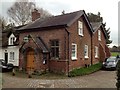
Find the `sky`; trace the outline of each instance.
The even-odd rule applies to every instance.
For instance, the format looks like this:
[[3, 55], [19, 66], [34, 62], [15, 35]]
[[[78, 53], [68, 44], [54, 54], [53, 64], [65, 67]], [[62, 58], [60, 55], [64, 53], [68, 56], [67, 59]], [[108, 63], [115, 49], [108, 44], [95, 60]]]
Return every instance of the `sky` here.
[[[86, 13], [93, 12], [91, 13], [98, 14], [96, 13], [100, 12], [102, 17], [103, 17], [103, 22], [106, 22], [106, 28], [109, 28], [110, 26], [110, 31], [111, 31], [110, 35], [110, 39], [113, 41], [111, 45], [110, 46], [112, 47], [114, 45], [118, 46], [118, 4], [119, 0], [29, 0], [31, 1], [35, 1], [37, 6], [38, 7], [42, 8], [46, 10], [52, 14], [53, 15], [60, 15], [63, 10], [64, 10], [66, 14], [67, 13], [76, 11], [81, 10], [85, 10]], [[8, 18], [7, 13], [7, 9], [11, 7], [16, 0], [0, 0], [0, 15], [4, 16], [4, 17]]]

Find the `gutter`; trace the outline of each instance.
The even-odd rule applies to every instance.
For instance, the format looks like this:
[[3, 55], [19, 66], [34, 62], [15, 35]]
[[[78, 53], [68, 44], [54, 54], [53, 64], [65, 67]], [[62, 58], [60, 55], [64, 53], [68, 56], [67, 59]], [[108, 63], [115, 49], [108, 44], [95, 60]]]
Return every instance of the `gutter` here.
[[67, 60], [68, 68], [68, 78], [70, 76], [69, 72], [70, 70], [70, 66], [69, 68], [70, 63], [70, 59], [69, 55], [70, 57], [69, 52], [70, 49], [69, 48], [70, 47], [69, 44], [69, 39], [70, 33], [66, 27], [65, 28], [66, 33], [67, 31], [68, 36], [68, 62]]

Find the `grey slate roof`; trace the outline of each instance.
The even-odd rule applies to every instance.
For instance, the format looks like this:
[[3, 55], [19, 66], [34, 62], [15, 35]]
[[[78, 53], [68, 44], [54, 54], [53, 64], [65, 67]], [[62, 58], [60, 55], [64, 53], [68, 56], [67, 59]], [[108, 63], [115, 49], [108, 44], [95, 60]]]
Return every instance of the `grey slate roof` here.
[[100, 22], [92, 22], [91, 24], [93, 28], [94, 33], [96, 30], [98, 30], [98, 28], [103, 24]]
[[16, 31], [16, 29], [18, 29], [24, 26], [22, 25], [23, 26], [18, 26], [10, 29], [8, 30], [4, 30], [0, 33], [2, 33], [1, 36], [2, 34], [1, 38], [2, 42], [1, 46], [3, 47], [7, 47], [8, 45], [8, 39], [12, 32], [14, 34], [17, 39], [15, 43], [14, 41], [14, 45], [18, 45], [19, 43], [19, 35]]
[[[96, 32], [100, 26], [104, 27], [102, 25], [104, 24], [100, 22], [93, 22], [91, 23], [93, 30], [93, 32]], [[108, 38], [107, 35], [106, 31], [103, 29], [102, 30], [105, 37], [106, 38]]]
[[79, 18], [80, 18], [83, 14], [92, 32], [92, 28], [88, 20], [87, 15], [86, 15], [84, 10], [81, 10], [79, 11], [74, 12], [61, 15], [55, 16], [50, 17], [43, 19], [40, 18], [23, 27], [19, 29], [18, 30], [18, 31], [22, 31], [27, 29], [28, 30], [36, 28], [44, 28], [48, 27], [61, 26], [67, 26], [65, 27], [69, 26], [68, 27], [72, 24]]
[[41, 49], [42, 49], [43, 53], [48, 53], [49, 51], [47, 47], [43, 41], [40, 37], [37, 37], [36, 40], [36, 42]]
[[[29, 38], [33, 38], [31, 39], [35, 42], [33, 43], [36, 43], [37, 47], [41, 50], [42, 50], [43, 53], [49, 53], [49, 50], [47, 46], [44, 42], [40, 37], [34, 37], [31, 35], [29, 35]], [[23, 42], [20, 47], [20, 51], [24, 51], [25, 50], [24, 45], [28, 42]]]

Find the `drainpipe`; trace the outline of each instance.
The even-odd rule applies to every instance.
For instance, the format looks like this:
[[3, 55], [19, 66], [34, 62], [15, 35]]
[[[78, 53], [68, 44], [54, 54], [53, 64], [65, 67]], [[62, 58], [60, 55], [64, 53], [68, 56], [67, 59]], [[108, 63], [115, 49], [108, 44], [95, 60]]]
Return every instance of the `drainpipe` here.
[[70, 60], [69, 55], [70, 57], [69, 52], [69, 36], [70, 34], [67, 28], [65, 26], [65, 31], [67, 32], [68, 36], [68, 64], [67, 62], [68, 66], [68, 78], [70, 76], [69, 71], [70, 71], [69, 67], [70, 63]]

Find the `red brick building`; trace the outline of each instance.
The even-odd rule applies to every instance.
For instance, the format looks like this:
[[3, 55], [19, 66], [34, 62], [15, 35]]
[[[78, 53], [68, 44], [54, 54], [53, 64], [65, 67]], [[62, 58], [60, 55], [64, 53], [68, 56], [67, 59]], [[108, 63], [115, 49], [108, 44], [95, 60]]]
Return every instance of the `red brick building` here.
[[[95, 44], [98, 43], [97, 46], [102, 46], [98, 48], [104, 48], [106, 44], [105, 42], [105, 38], [104, 40], [101, 35], [101, 39], [103, 40], [100, 44], [97, 39], [94, 43], [92, 42], [95, 40], [91, 40], [98, 36], [92, 35], [95, 33], [92, 27], [84, 10], [80, 10], [80, 11], [70, 13], [56, 16], [49, 17], [44, 19], [38, 19], [34, 18], [35, 13], [38, 13], [36, 10], [34, 14], [33, 15], [33, 19], [37, 19], [30, 24], [29, 24], [17, 30], [19, 33], [19, 41], [20, 49], [19, 60], [20, 58], [19, 65], [20, 65], [19, 68], [20, 68], [27, 71], [31, 70], [34, 72], [38, 72], [43, 73], [41, 72], [48, 71], [58, 73], [63, 73], [68, 74], [68, 72], [75, 68], [78, 68], [88, 66], [92, 64], [93, 64], [93, 55], [92, 48], [95, 46], [91, 44]], [[104, 56], [99, 56], [100, 59], [100, 57], [102, 58]]]
[[106, 44], [106, 39], [108, 38], [105, 31], [102, 23], [100, 22], [94, 22], [96, 23], [91, 23], [91, 24], [93, 28], [93, 32], [94, 30], [92, 37], [92, 54], [93, 58], [92, 56], [93, 64], [96, 63], [104, 61], [106, 57], [107, 58], [110, 57], [111, 54], [110, 53], [108, 46]]

